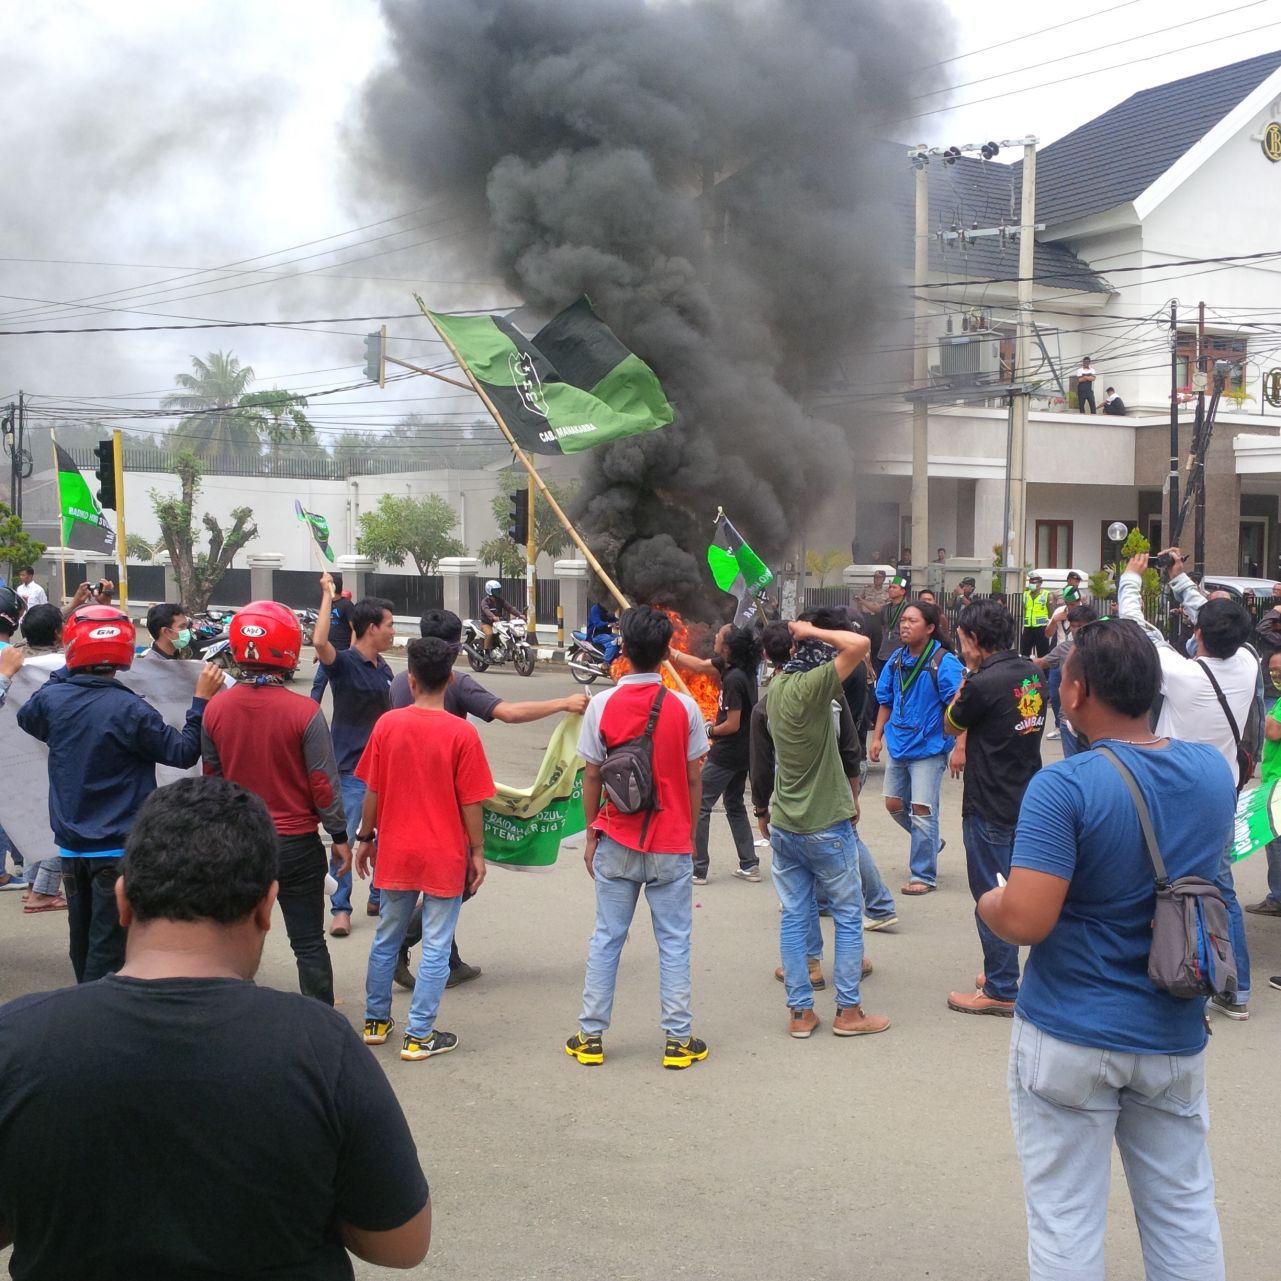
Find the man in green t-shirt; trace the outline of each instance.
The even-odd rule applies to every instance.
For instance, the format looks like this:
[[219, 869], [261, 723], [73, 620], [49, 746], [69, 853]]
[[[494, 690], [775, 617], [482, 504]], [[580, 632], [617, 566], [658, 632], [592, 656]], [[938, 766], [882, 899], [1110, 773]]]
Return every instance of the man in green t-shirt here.
[[859, 995], [863, 947], [863, 899], [859, 875], [854, 803], [833, 730], [833, 702], [843, 697], [842, 682], [869, 656], [870, 642], [855, 632], [819, 630], [811, 622], [771, 623], [762, 637], [767, 655], [790, 650], [790, 657], [766, 689], [767, 712], [775, 753], [776, 775], [770, 810], [756, 815], [770, 824], [773, 880], [782, 905], [780, 949], [790, 1015], [789, 1034], [798, 1039], [808, 1038], [820, 1023], [813, 1009], [814, 992], [807, 962], [807, 932], [815, 894], [820, 891], [829, 904], [835, 927], [834, 981], [838, 1004], [832, 1032], [841, 1037], [884, 1032], [890, 1019], [863, 1013]]
[[[1281, 696], [1273, 704], [1265, 723], [1265, 738], [1260, 769], [1260, 785], [1264, 786], [1281, 779]], [[1245, 906], [1245, 912], [1268, 916], [1281, 917], [1281, 839], [1270, 842], [1265, 848], [1267, 864], [1268, 894], [1260, 902]], [[1273, 690], [1281, 695], [1281, 649], [1270, 654], [1268, 660], [1268, 673]], [[1273, 979], [1272, 986], [1281, 988], [1281, 982]]]

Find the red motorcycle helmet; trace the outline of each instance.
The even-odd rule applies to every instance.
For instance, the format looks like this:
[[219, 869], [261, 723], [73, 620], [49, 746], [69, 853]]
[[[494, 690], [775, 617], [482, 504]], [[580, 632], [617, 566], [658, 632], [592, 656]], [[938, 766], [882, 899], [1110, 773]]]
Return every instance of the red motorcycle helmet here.
[[136, 633], [134, 625], [126, 614], [114, 606], [92, 605], [78, 608], [64, 626], [63, 634], [64, 654], [67, 667], [71, 670], [106, 666], [127, 670], [132, 664], [135, 651]]
[[291, 610], [274, 601], [257, 601], [249, 604], [234, 615], [228, 630], [231, 651], [236, 662], [240, 666], [280, 670], [290, 672], [297, 668], [302, 642], [302, 630], [299, 620]]

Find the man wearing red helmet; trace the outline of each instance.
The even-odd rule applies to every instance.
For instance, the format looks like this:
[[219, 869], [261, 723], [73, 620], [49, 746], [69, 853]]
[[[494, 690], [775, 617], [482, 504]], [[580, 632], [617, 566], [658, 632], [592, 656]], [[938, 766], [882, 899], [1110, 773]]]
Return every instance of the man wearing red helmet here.
[[302, 641], [301, 627], [295, 613], [274, 601], [258, 601], [237, 612], [229, 627], [230, 649], [245, 678], [207, 711], [201, 732], [205, 774], [220, 775], [259, 795], [268, 808], [277, 834], [279, 854], [278, 899], [298, 969], [300, 992], [334, 1005], [332, 966], [324, 934], [326, 853], [317, 832], [318, 822], [330, 834], [340, 873], [350, 868], [351, 859], [335, 754], [329, 729], [320, 707], [309, 698], [285, 689], [284, 682], [297, 667]]
[[187, 769], [199, 760], [201, 723], [207, 701], [223, 687], [223, 673], [213, 664], [204, 665], [182, 731], [168, 726], [154, 706], [115, 680], [116, 672], [132, 666], [136, 633], [128, 616], [114, 606], [94, 605], [76, 609], [63, 630], [66, 669], [55, 671], [18, 712], [18, 726], [48, 746], [50, 824], [61, 856], [70, 935], [70, 955], [77, 982], [93, 981], [119, 969], [124, 960], [124, 929], [120, 926], [115, 897], [118, 861], [138, 810], [156, 787], [156, 764]]

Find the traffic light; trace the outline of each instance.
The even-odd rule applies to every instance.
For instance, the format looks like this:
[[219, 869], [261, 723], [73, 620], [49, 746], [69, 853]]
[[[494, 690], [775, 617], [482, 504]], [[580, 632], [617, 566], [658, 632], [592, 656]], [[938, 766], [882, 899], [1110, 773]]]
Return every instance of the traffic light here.
[[528, 488], [522, 488], [508, 495], [509, 513], [507, 535], [512, 541], [522, 546], [526, 545], [528, 534], [529, 504]]
[[96, 470], [98, 485], [97, 499], [101, 509], [116, 509], [117, 504], [115, 461], [113, 440], [109, 439], [99, 442], [95, 447], [95, 453], [98, 459]]
[[365, 337], [365, 376], [367, 380], [378, 383], [380, 387], [385, 386], [385, 348], [386, 328], [384, 325], [378, 332], [369, 334]]

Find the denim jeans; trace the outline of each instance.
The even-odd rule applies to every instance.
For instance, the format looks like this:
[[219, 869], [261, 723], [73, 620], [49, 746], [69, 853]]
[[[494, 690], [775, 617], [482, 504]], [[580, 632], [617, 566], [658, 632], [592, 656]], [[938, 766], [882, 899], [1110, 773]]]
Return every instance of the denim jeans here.
[[1082, 751], [1090, 749], [1078, 737], [1076, 732], [1065, 722], [1063, 722], [1061, 745], [1063, 758], [1067, 759]]
[[596, 921], [589, 947], [579, 1027], [583, 1035], [600, 1035], [610, 1026], [619, 960], [643, 885], [659, 955], [661, 1023], [665, 1035], [685, 1040], [692, 1028], [690, 960], [693, 902], [691, 857], [681, 854], [652, 854], [636, 851], [602, 834], [597, 844], [593, 865], [596, 895]]
[[[344, 810], [346, 816], [349, 841], [353, 843], [356, 835], [360, 830], [361, 813], [367, 785], [353, 774], [340, 774], [340, 787]], [[338, 888], [331, 898], [331, 914], [352, 913], [352, 899], [353, 873], [351, 869], [337, 879]], [[377, 909], [380, 899], [380, 891], [370, 885], [369, 902]], [[335, 861], [331, 863], [331, 871], [338, 865]]]
[[1061, 667], [1057, 666], [1050, 669], [1048, 675], [1048, 700], [1054, 715], [1055, 725], [1061, 732], [1063, 726], [1060, 702]]
[[330, 1006], [334, 1004], [333, 971], [324, 933], [324, 883], [326, 864], [324, 845], [315, 832], [308, 834], [278, 835], [279, 868], [278, 873], [278, 901], [284, 920], [286, 932], [297, 966], [301, 994], [319, 999]]
[[[911, 835], [909, 863], [911, 881], [932, 886], [936, 883], [939, 840], [939, 809], [942, 779], [947, 765], [947, 753], [904, 761], [887, 757], [883, 782], [883, 794], [886, 799], [898, 798], [902, 808], [890, 816]], [[913, 804], [925, 807], [928, 812], [924, 814], [911, 813]]]
[[[969, 885], [976, 904], [983, 893], [998, 886], [997, 875], [1009, 876], [1015, 828], [993, 823], [974, 814], [963, 818], [963, 836], [967, 859]], [[999, 1000], [1013, 1001], [1017, 998], [1019, 977], [1019, 948], [1005, 941], [995, 934], [980, 917], [976, 905], [975, 918], [983, 953], [986, 982], [983, 990], [986, 995]]]
[[48, 896], [56, 895], [60, 889], [62, 878], [62, 859], [57, 855], [25, 867], [25, 876], [35, 893]]
[[[421, 914], [423, 933], [423, 945], [406, 1026], [406, 1034], [416, 1038], [426, 1037], [434, 1030], [440, 1002], [449, 973], [448, 957], [462, 897], [441, 898], [423, 894]], [[420, 892], [414, 890], [382, 891], [380, 914], [368, 962], [365, 1019], [386, 1020], [391, 1015], [393, 974], [401, 947], [411, 919], [415, 914]]]
[[1270, 842], [1265, 848], [1267, 868], [1268, 899], [1281, 905], [1281, 839]]
[[1232, 845], [1229, 841], [1222, 854], [1219, 872], [1216, 882], [1224, 898], [1228, 913], [1230, 938], [1237, 967], [1237, 987], [1236, 1002], [1243, 1005], [1248, 1002], [1251, 990], [1250, 958], [1245, 934], [1244, 917], [1235, 889], [1232, 868]]
[[859, 875], [858, 839], [853, 825], [848, 820], [816, 833], [796, 834], [771, 826], [772, 870], [774, 884], [783, 908], [780, 923], [780, 949], [788, 1007], [794, 1009], [813, 1008], [813, 989], [808, 975], [807, 948], [812, 942], [811, 929], [817, 918], [816, 894], [823, 896], [833, 917], [835, 937], [834, 982], [840, 1009], [860, 1006], [860, 985], [863, 950], [863, 897]]
[[[872, 854], [855, 829], [855, 839], [858, 851], [858, 869], [866, 917], [874, 920], [889, 918], [897, 913], [892, 895], [882, 878]], [[830, 911], [830, 904], [816, 891], [811, 920], [807, 935], [807, 957], [822, 957], [823, 945], [819, 914], [819, 908]]]
[[119, 873], [119, 858], [64, 857], [62, 864], [64, 894], [68, 904], [69, 953], [77, 983], [92, 982], [120, 969], [125, 959], [125, 929], [120, 925], [115, 896], [115, 886]]
[[1190, 1056], [1120, 1053], [1061, 1042], [1015, 1015], [1008, 1074], [1012, 1121], [1025, 1186], [1030, 1281], [1103, 1281], [1105, 1236], [1113, 1141], [1120, 1151], [1140, 1236], [1147, 1281], [1223, 1281], [1225, 1273], [1212, 1170], [1206, 1139], [1208, 1130], [1204, 1052]]
[[760, 863], [754, 847], [754, 834], [744, 801], [747, 771], [728, 769], [709, 759], [702, 770], [702, 802], [696, 831], [693, 864], [694, 874], [706, 877], [709, 866], [708, 844], [711, 812], [718, 799], [722, 799], [741, 869], [756, 868]]

